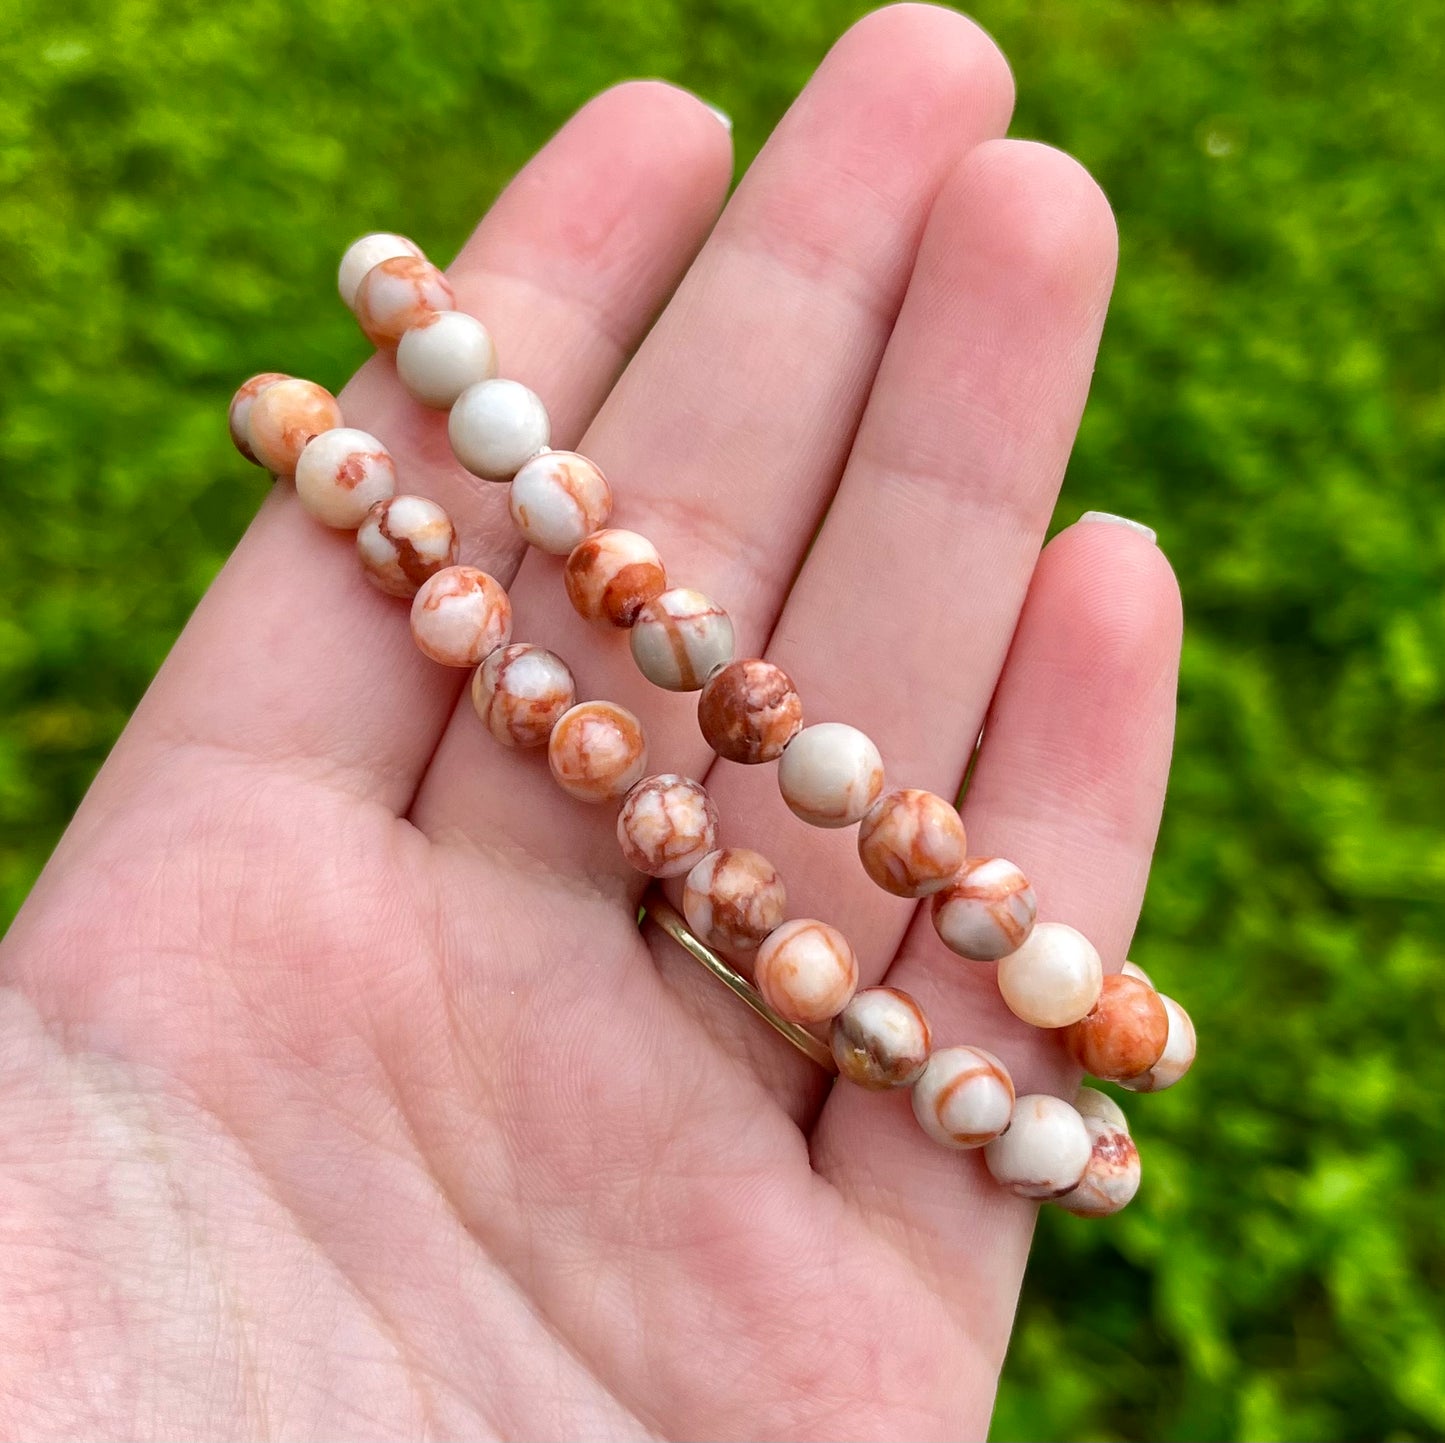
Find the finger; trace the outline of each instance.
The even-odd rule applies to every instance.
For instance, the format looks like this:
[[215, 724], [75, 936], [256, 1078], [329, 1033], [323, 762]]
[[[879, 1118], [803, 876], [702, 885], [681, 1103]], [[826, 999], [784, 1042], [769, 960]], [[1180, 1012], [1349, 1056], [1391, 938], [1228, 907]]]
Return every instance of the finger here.
[[[1013, 858], [1034, 881], [1042, 917], [1067, 921], [1095, 941], [1110, 972], [1122, 966], [1137, 921], [1162, 808], [1172, 745], [1181, 620], [1177, 585], [1166, 560], [1147, 535], [1092, 521], [1066, 530], [1043, 553], [988, 721], [980, 757], [964, 803], [964, 820], [980, 853]], [[823, 1111], [814, 1138], [815, 1163], [871, 1220], [902, 1240], [929, 1278], [972, 1323], [981, 1342], [997, 1357], [1006, 1340], [1034, 1219], [1035, 1206], [1004, 1192], [988, 1176], [980, 1153], [942, 1149], [917, 1128], [906, 1094], [871, 1094], [839, 1085]], [[915, 995], [933, 1024], [934, 1044], [977, 1043], [1004, 1059], [1020, 1093], [1045, 1091], [1071, 1097], [1079, 1075], [1054, 1034], [1029, 1027], [1009, 1014], [998, 995], [993, 964], [967, 963], [945, 950], [921, 912], [885, 981]]]
[[[829, 498], [904, 292], [927, 209], [959, 151], [1005, 126], [1012, 94], [1007, 68], [993, 44], [972, 23], [941, 9], [902, 5], [865, 18], [837, 43], [749, 172], [692, 271], [588, 434], [583, 446], [613, 478], [619, 499], [615, 523], [648, 534], [669, 566], [672, 584], [699, 588], [732, 613], [740, 654], [757, 653]], [[618, 855], [611, 807], [586, 812], [552, 786], [543, 757], [504, 754], [462, 705], [412, 816], [430, 834], [506, 839], [572, 873], [581, 868], [619, 888], [641, 885]], [[577, 673], [580, 695], [609, 697], [647, 718], [652, 769], [699, 775], [712, 757], [696, 731], [696, 696], [664, 694], [637, 675], [624, 633], [589, 627], [570, 610], [554, 558], [533, 554], [513, 590], [520, 636], [558, 648]]]
[[[810, 721], [847, 721], [872, 737], [884, 756], [889, 786], [925, 787], [951, 799], [957, 794], [1032, 574], [1084, 403], [1114, 271], [1117, 238], [1107, 201], [1077, 161], [1041, 145], [998, 139], [979, 146], [960, 162], [935, 203], [905, 302], [833, 507], [768, 646], [768, 656], [796, 679]], [[863, 985], [874, 983], [893, 960], [916, 905], [882, 892], [861, 871], [856, 830], [818, 831], [796, 820], [780, 801], [775, 769], [719, 766], [708, 781], [723, 815], [748, 818], [747, 843], [784, 870], [792, 915], [822, 917], [842, 930], [858, 952]], [[736, 1013], [723, 1022], [795, 1117], [805, 1122], [824, 1094], [820, 1072], [751, 1018]], [[712, 999], [709, 982], [679, 957], [668, 963], [683, 985]]]
[[[352, 534], [327, 531], [302, 513], [290, 487], [277, 487], [207, 595], [134, 721], [116, 764], [148, 774], [154, 751], [188, 743], [294, 767], [400, 810], [407, 805], [464, 678], [419, 656], [410, 641], [405, 607], [369, 587], [358, 570]], [[731, 160], [727, 131], [695, 96], [650, 81], [618, 87], [585, 106], [514, 180], [476, 230], [450, 270], [460, 307], [485, 318], [509, 372], [548, 396], [561, 445], [576, 439], [701, 242], [727, 189]], [[396, 457], [402, 488], [437, 498], [458, 523], [464, 558], [509, 580], [521, 552], [493, 488], [462, 471], [446, 446], [446, 414], [421, 408], [401, 390], [389, 355], [370, 359], [340, 396], [348, 422], [379, 434]]]

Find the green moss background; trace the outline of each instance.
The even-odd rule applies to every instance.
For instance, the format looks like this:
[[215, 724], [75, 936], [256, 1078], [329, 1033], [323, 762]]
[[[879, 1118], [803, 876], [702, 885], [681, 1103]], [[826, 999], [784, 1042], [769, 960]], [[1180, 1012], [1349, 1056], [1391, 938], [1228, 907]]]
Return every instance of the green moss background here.
[[[1440, 4], [1358, 0], [982, 0], [976, 13], [1012, 56], [1021, 92], [1016, 130], [1076, 152], [1112, 195], [1122, 231], [1121, 281], [1061, 519], [1100, 506], [1149, 521], [1180, 572], [1189, 616], [1176, 779], [1136, 957], [1193, 1008], [1205, 1047], [1191, 1084], [1134, 1108], [1149, 1175], [1139, 1204], [1103, 1226], [1046, 1216], [994, 1427], [997, 1439], [1426, 1439], [1445, 1435], [1445, 1250], [1441, 1221], [1445, 896], [1445, 384], [1445, 13]], [[444, 256], [506, 177], [575, 105], [616, 78], [661, 74], [729, 110], [745, 162], [856, 6], [844, 0], [408, 1], [151, 3], [147, 0], [9, 0], [0, 10], [0, 471], [8, 528], [0, 592], [0, 909], [15, 909], [149, 676], [259, 499], [256, 476], [230, 453], [222, 415], [238, 378], [275, 366], [337, 386], [366, 349], [331, 293], [335, 258], [357, 231], [397, 227]]]

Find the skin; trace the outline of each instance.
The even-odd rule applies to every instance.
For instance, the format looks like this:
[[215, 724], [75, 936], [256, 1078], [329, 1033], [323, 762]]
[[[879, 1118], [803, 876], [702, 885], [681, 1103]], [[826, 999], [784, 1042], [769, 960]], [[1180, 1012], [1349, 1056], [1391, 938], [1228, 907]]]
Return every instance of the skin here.
[[[907, 1099], [836, 1089], [666, 940], [633, 924], [639, 881], [618, 857], [612, 808], [583, 808], [555, 790], [543, 759], [494, 746], [472, 714], [464, 674], [430, 665], [411, 647], [405, 610], [358, 577], [351, 538], [323, 532], [277, 487], [175, 647], [4, 943], [0, 997], [0, 1433], [29, 1437], [964, 1437], [984, 1434], [1036, 1211], [992, 1186], [977, 1158], [934, 1147], [911, 1122]], [[621, 480], [624, 511], [685, 580], [730, 607], [741, 655], [768, 655], [795, 676], [812, 717], [848, 719], [875, 738], [897, 783], [954, 792], [987, 716], [987, 738], [964, 808], [972, 847], [1013, 857], [1035, 880], [1042, 912], [1083, 929], [1117, 969], [1135, 925], [1162, 802], [1171, 738], [1180, 610], [1171, 570], [1147, 537], [1108, 524], [1077, 525], [1039, 552], [1080, 413], [1112, 277], [1116, 239], [1107, 203], [1074, 161], [1006, 139], [1012, 82], [992, 42], [955, 13], [904, 6], [872, 15], [839, 41], [712, 229], [731, 175], [728, 134], [696, 99], [655, 82], [623, 85], [584, 107], [500, 197], [449, 271], [462, 307], [486, 319], [510, 373], [548, 398], [557, 446], [576, 446]], [[915, 995], [942, 1045], [969, 1040], [1001, 1055], [1023, 1093], [1074, 1086], [1062, 1048], [1010, 1018], [981, 968], [958, 964], [934, 939], [925, 909], [857, 884], [853, 838], [803, 828], [777, 802], [773, 769], [719, 766], [707, 782], [734, 840], [785, 860], [791, 914], [823, 916], [852, 938], [865, 974]], [[511, 586], [520, 637], [554, 647], [577, 668], [580, 696], [607, 696], [648, 718], [657, 765], [702, 776], [709, 758], [688, 715], [636, 677], [624, 642], [575, 618], [548, 559], [522, 558], [500, 487], [475, 485], [448, 456], [444, 419], [413, 406], [384, 358], [367, 363], [343, 395], [348, 420], [385, 438], [408, 482], [456, 518], [463, 558]]]

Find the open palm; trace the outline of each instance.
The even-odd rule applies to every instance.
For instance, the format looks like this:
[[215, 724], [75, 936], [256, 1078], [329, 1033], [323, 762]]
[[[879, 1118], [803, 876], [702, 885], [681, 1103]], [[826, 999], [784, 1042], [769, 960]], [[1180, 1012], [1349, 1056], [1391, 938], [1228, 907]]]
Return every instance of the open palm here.
[[[404, 608], [364, 584], [347, 538], [325, 532], [278, 486], [177, 645], [5, 943], [0, 1098], [0, 1433], [31, 1437], [957, 1437], [985, 1430], [1035, 1212], [990, 1184], [977, 1156], [940, 1150], [915, 1128], [905, 1096], [838, 1090], [635, 914], [640, 882], [617, 856], [611, 810], [581, 807], [554, 788], [542, 757], [496, 748], [447, 673], [412, 650]], [[1049, 149], [1002, 139], [1012, 98], [1007, 65], [978, 29], [947, 11], [901, 6], [866, 19], [836, 46], [713, 227], [732, 169], [725, 127], [693, 97], [656, 83], [626, 84], [585, 107], [506, 190], [451, 268], [459, 303], [494, 331], [506, 370], [549, 400], [558, 445], [579, 445], [613, 477], [620, 523], [652, 537], [677, 584], [698, 586], [731, 610], [742, 655], [769, 655], [796, 678], [811, 720], [849, 720], [877, 740], [894, 782], [954, 793], [988, 724], [964, 808], [973, 851], [1009, 855], [1033, 876], [1044, 914], [1084, 929], [1117, 969], [1136, 921], [1168, 769], [1179, 618], [1173, 579], [1149, 538], [1119, 526], [1079, 525], [1039, 553], [1082, 406], [1112, 276], [1115, 238], [1107, 205], [1077, 164]], [[1004, 1012], [987, 968], [958, 962], [905, 903], [863, 885], [850, 835], [809, 831], [783, 808], [771, 768], [711, 767], [687, 698], [654, 691], [635, 674], [623, 635], [590, 630], [569, 611], [554, 558], [521, 554], [500, 488], [470, 478], [449, 456], [444, 417], [411, 403], [379, 357], [343, 393], [346, 417], [388, 443], [407, 489], [436, 497], [459, 523], [463, 557], [510, 586], [518, 638], [555, 648], [575, 667], [581, 695], [619, 700], [648, 723], [653, 768], [707, 776], [728, 843], [763, 850], [787, 877], [791, 914], [822, 916], [850, 935], [869, 983], [885, 975], [920, 998], [941, 1042], [977, 1041], [1003, 1055], [1024, 1092], [1074, 1085], [1057, 1044]]]

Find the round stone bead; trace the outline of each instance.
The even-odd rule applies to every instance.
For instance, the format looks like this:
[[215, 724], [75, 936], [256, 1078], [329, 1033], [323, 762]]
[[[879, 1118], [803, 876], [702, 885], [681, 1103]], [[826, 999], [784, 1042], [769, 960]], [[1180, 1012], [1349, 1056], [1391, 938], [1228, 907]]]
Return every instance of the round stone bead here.
[[1091, 1154], [1082, 1179], [1076, 1187], [1056, 1199], [1057, 1205], [1076, 1215], [1094, 1217], [1111, 1215], [1122, 1209], [1137, 1194], [1141, 1176], [1140, 1158], [1123, 1113], [1112, 1100], [1092, 1089], [1084, 1088], [1074, 1106], [1082, 1117], [1091, 1142]]
[[292, 379], [284, 373], [268, 372], [252, 376], [240, 386], [233, 396], [228, 413], [228, 427], [232, 442], [243, 457], [254, 464], [260, 464], [251, 446], [249, 438], [249, 417], [253, 403], [261, 392], [277, 381]]
[[421, 651], [439, 664], [460, 667], [474, 667], [510, 639], [513, 612], [506, 590], [488, 574], [469, 566], [453, 565], [436, 572], [418, 590], [412, 604], [411, 624], [414, 640]]
[[510, 515], [518, 531], [529, 544], [549, 554], [566, 556], [594, 532], [605, 526], [611, 514], [613, 502], [611, 488], [602, 471], [590, 460], [574, 452], [548, 451], [527, 461], [513, 477], [508, 502]]
[[257, 461], [277, 476], [290, 476], [294, 474], [301, 452], [313, 438], [327, 431], [344, 426], [341, 408], [331, 393], [315, 383], [297, 378], [277, 380], [260, 390], [252, 402], [246, 422], [246, 437]]
[[375, 436], [355, 428], [339, 427], [316, 435], [303, 449], [296, 463], [294, 480], [298, 499], [309, 514], [330, 528], [358, 529], [374, 505], [393, 496], [396, 485], [396, 467], [388, 450]]
[[600, 803], [622, 797], [640, 780], [646, 770], [647, 746], [642, 724], [630, 711], [607, 701], [589, 701], [573, 706], [557, 722], [548, 741], [548, 759], [554, 779], [570, 795], [584, 802]]
[[997, 960], [1020, 948], [1032, 930], [1038, 909], [1035, 894], [1026, 876], [1016, 865], [1003, 858], [966, 858], [956, 877], [934, 896], [930, 907], [933, 925], [943, 943], [959, 956], [980, 961]]
[[660, 557], [650, 541], [636, 532], [613, 528], [599, 531], [586, 538], [568, 556], [564, 570], [565, 589], [574, 608], [585, 620], [622, 627], [632, 626], [642, 608], [666, 588], [666, 574]]
[[699, 697], [699, 724], [705, 740], [718, 756], [737, 763], [752, 764], [775, 761], [803, 726], [802, 702], [791, 678], [780, 668], [762, 659], [744, 659], [731, 662], [708, 678]]
[[1085, 1120], [1096, 1119], [1127, 1132], [1129, 1128], [1126, 1114], [1113, 1098], [1096, 1088], [1081, 1085], [1073, 1105]]
[[550, 420], [544, 404], [534, 392], [514, 380], [501, 378], [482, 381], [464, 390], [451, 407], [448, 420], [449, 442], [460, 464], [480, 478], [497, 481], [509, 481], [524, 464], [550, 444]]
[[354, 311], [358, 289], [363, 278], [374, 266], [385, 260], [404, 256], [424, 258], [421, 249], [411, 239], [392, 233], [373, 233], [360, 237], [349, 246], [342, 257], [338, 272], [338, 290], [345, 306]]
[[766, 937], [758, 949], [754, 964], [755, 982], [766, 1000], [785, 1019], [804, 1026], [824, 1023], [842, 1011], [856, 991], [859, 965], [850, 943], [838, 930], [817, 920], [797, 919], [783, 923]]
[[466, 388], [496, 376], [498, 355], [486, 326], [472, 316], [457, 310], [434, 310], [424, 315], [400, 337], [396, 355], [396, 372], [403, 386], [414, 399], [431, 408], [448, 409]]
[[445, 275], [423, 256], [402, 255], [383, 260], [366, 272], [357, 289], [354, 310], [363, 332], [375, 346], [394, 349], [403, 335], [434, 312], [452, 310], [455, 303], [453, 291]]
[[787, 746], [779, 763], [778, 780], [783, 799], [796, 816], [812, 825], [829, 829], [844, 827], [860, 820], [878, 798], [884, 785], [883, 763], [877, 748], [864, 733], [843, 723], [820, 723], [802, 729]]
[[719, 822], [716, 808], [704, 788], [694, 780], [675, 774], [660, 774], [641, 780], [628, 793], [619, 812], [617, 827], [618, 840], [625, 860], [636, 869], [651, 877], [670, 878], [687, 872], [716, 847]]
[[1187, 1012], [1172, 998], [1159, 994], [1165, 1009], [1168, 1021], [1167, 1037], [1162, 1055], [1148, 1070], [1138, 1076], [1120, 1080], [1122, 1086], [1133, 1092], [1151, 1092], [1163, 1090], [1175, 1084], [1188, 1072], [1195, 1058], [1197, 1042], [1194, 1026]]
[[471, 691], [474, 708], [493, 738], [504, 746], [530, 748], [546, 744], [559, 718], [575, 704], [576, 688], [572, 672], [561, 658], [540, 646], [515, 644], [498, 648], [488, 656], [474, 674]]
[[434, 501], [414, 495], [397, 495], [373, 505], [357, 530], [357, 550], [363, 573], [372, 584], [387, 595], [410, 599], [433, 574], [457, 561], [458, 547], [455, 527], [446, 511]]
[[1017, 1098], [1008, 1130], [985, 1146], [985, 1162], [995, 1180], [1018, 1196], [1037, 1199], [1058, 1198], [1070, 1192], [1081, 1183], [1092, 1154], [1092, 1141], [1083, 1118], [1072, 1106], [1056, 1097], [1044, 1094], [1031, 1094]]
[[691, 931], [708, 946], [722, 951], [744, 952], [754, 950], [767, 935], [783, 923], [786, 913], [786, 890], [780, 875], [770, 862], [759, 853], [744, 848], [729, 848], [711, 852], [695, 865], [686, 878], [683, 896], [683, 911]]
[[896, 896], [914, 898], [937, 893], [954, 879], [966, 855], [965, 831], [958, 813], [950, 803], [927, 791], [901, 788], [883, 795], [862, 818], [858, 836], [858, 851], [865, 870], [877, 885]]
[[967, 1149], [985, 1145], [1009, 1127], [1016, 1095], [1009, 1071], [996, 1056], [980, 1047], [954, 1046], [933, 1052], [923, 1073], [914, 1086], [912, 1102], [915, 1115], [922, 1129], [935, 1141], [950, 1148]]
[[1103, 983], [1102, 962], [1096, 949], [1081, 933], [1065, 924], [1049, 922], [1037, 924], [1021, 947], [999, 961], [997, 983], [1006, 1004], [1022, 1020], [1040, 1028], [1062, 1028], [1085, 1017], [1098, 1001]]
[[1120, 975], [1133, 977], [1151, 987], [1155, 986], [1146, 972], [1131, 961], [1126, 960], [1122, 966]]
[[931, 1046], [931, 1029], [918, 1003], [907, 993], [887, 986], [859, 990], [833, 1021], [829, 1045], [841, 1075], [866, 1089], [875, 1091], [910, 1086], [918, 1080], [928, 1063]]
[[1137, 1077], [1155, 1065], [1164, 1051], [1169, 1027], [1167, 1011], [1158, 994], [1146, 983], [1121, 974], [1104, 977], [1099, 1000], [1087, 1016], [1065, 1029], [1064, 1042], [1071, 1057], [1089, 1074], [1109, 1081]]
[[734, 629], [728, 614], [700, 592], [685, 588], [672, 588], [661, 593], [640, 608], [630, 634], [631, 651], [640, 671], [651, 683], [673, 692], [698, 691], [711, 673], [734, 658]]

